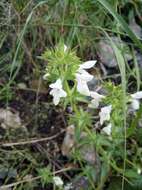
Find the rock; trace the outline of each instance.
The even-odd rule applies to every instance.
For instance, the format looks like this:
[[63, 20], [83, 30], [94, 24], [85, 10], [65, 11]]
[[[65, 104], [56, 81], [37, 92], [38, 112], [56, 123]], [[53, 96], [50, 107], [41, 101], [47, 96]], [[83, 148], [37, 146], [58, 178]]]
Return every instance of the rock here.
[[[104, 40], [100, 40], [98, 44], [98, 54], [100, 59], [103, 64], [109, 68], [114, 68], [118, 66], [117, 62], [113, 49], [111, 45], [111, 43], [109, 39], [102, 39]], [[131, 57], [130, 51], [127, 45], [118, 38], [116, 37], [111, 37], [111, 39], [117, 46], [119, 48], [124, 52], [125, 52], [125, 57], [127, 61], [130, 61], [132, 59], [132, 55]]]
[[23, 125], [19, 116], [19, 113], [17, 112], [13, 113], [10, 109], [10, 108], [5, 109], [1, 108], [0, 111], [0, 125], [3, 129], [14, 128], [25, 128], [25, 126]]
[[73, 125], [71, 125], [67, 127], [66, 132], [62, 145], [61, 150], [63, 155], [65, 156], [69, 156], [73, 147], [75, 143], [75, 126]]
[[[95, 165], [96, 163], [96, 157], [97, 153], [96, 153], [94, 145], [86, 143], [82, 143], [81, 145], [76, 145], [80, 153], [82, 159], [84, 159], [88, 164]], [[84, 142], [86, 141], [87, 135], [86, 133], [83, 133], [82, 132], [80, 141]]]
[[17, 176], [17, 170], [13, 168], [8, 168], [2, 167], [4, 168], [0, 168], [0, 179], [3, 179], [7, 177], [10, 179], [11, 178], [16, 178]]

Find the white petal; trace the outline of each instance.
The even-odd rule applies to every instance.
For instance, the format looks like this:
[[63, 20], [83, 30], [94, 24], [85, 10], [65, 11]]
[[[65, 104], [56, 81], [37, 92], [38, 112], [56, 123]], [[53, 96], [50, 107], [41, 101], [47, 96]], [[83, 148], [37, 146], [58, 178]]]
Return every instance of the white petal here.
[[104, 99], [105, 96], [99, 94], [99, 93], [92, 91], [90, 91], [90, 96], [94, 99], [91, 100], [91, 104], [89, 104], [89, 107], [92, 108], [98, 108], [99, 104], [103, 97]]
[[77, 81], [77, 88], [78, 92], [79, 92], [83, 95], [90, 96], [90, 92], [88, 86], [87, 87], [87, 82], [79, 79]]
[[62, 83], [61, 79], [58, 79], [56, 82], [49, 85], [50, 88], [62, 89]]
[[112, 129], [111, 131], [112, 127], [111, 123], [110, 122], [107, 126], [102, 129], [103, 132], [110, 136], [111, 134]]
[[67, 49], [67, 46], [65, 44], [64, 47], [64, 53]]
[[53, 101], [54, 105], [58, 105], [60, 100], [60, 96], [56, 95], [54, 96], [53, 97]]
[[66, 97], [67, 95], [67, 93], [62, 89], [60, 89], [59, 92], [59, 96], [62, 97]]
[[90, 108], [98, 108], [99, 104], [100, 101], [97, 99], [92, 99], [90, 104], [87, 106]]
[[139, 103], [140, 105], [139, 100], [133, 99], [131, 105], [132, 109], [134, 110], [138, 110], [140, 106]]
[[89, 69], [93, 67], [95, 65], [97, 61], [95, 60], [89, 60], [91, 61], [87, 61], [80, 65], [80, 69]]
[[132, 98], [137, 99], [142, 99], [142, 91], [139, 91], [131, 95]]
[[94, 99], [101, 99], [105, 97], [105, 96], [102, 95], [96, 92], [92, 91], [90, 91], [90, 96]]
[[88, 82], [92, 80], [93, 79], [93, 75], [89, 74], [87, 71], [83, 70], [82, 69], [81, 74], [82, 76], [86, 82]]
[[62, 89], [52, 89], [49, 94], [53, 96], [53, 101], [54, 105], [58, 105], [61, 97], [66, 97], [67, 95], [67, 93]]
[[87, 82], [91, 81], [93, 79], [93, 75], [89, 74], [87, 71], [83, 70], [79, 70], [77, 74], [76, 73], [76, 78], [79, 79], [83, 80]]
[[64, 184], [62, 179], [58, 176], [54, 176], [53, 179], [54, 184], [59, 187], [62, 187], [63, 185]]
[[57, 94], [58, 90], [57, 92], [57, 89], [53, 89], [48, 93], [53, 96]]
[[100, 109], [102, 110], [99, 112], [100, 120], [100, 124], [103, 125], [104, 121], [109, 121], [110, 119], [110, 115], [112, 108], [112, 106], [111, 105], [107, 106], [106, 106]]

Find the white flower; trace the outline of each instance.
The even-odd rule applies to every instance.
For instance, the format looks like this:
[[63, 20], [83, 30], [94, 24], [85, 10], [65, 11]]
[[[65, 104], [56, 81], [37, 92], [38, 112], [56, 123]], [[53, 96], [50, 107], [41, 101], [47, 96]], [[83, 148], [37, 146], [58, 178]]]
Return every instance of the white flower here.
[[86, 71], [81, 69], [82, 70], [79, 69], [76, 75], [77, 76], [82, 80], [86, 81], [87, 82], [88, 82], [93, 79], [93, 76]]
[[90, 104], [89, 105], [90, 108], [98, 108], [99, 104], [102, 99], [103, 98], [106, 96], [100, 95], [100, 94], [96, 92], [90, 91], [90, 96], [94, 99], [92, 99]]
[[112, 106], [111, 105], [107, 106], [106, 106], [100, 109], [102, 110], [99, 112], [100, 120], [100, 124], [103, 125], [104, 121], [109, 121], [110, 119], [110, 115], [112, 108]]
[[139, 91], [133, 94], [131, 94], [131, 97], [134, 99], [138, 99], [136, 100], [142, 99], [142, 91]]
[[87, 61], [80, 65], [79, 69], [89, 69], [93, 67], [96, 63], [98, 61], [94, 60], [89, 60], [91, 61]]
[[77, 71], [76, 76], [77, 84], [77, 88], [78, 92], [79, 92], [84, 95], [89, 96], [90, 96], [90, 92], [88, 87], [87, 82], [91, 81], [93, 78], [94, 77], [85, 70], [85, 69], [89, 69], [93, 67], [95, 65], [96, 61], [92, 60], [93, 61], [88, 61], [83, 63], [83, 65], [82, 63]]
[[62, 179], [58, 176], [54, 176], [53, 179], [54, 184], [59, 187], [62, 187], [63, 185], [64, 184]]
[[58, 105], [59, 102], [61, 97], [66, 97], [67, 95], [67, 94], [62, 88], [62, 84], [61, 79], [59, 79], [54, 83], [52, 83], [49, 87], [53, 89], [50, 91], [50, 95], [54, 96], [53, 97], [53, 103], [56, 105]]
[[139, 100], [142, 99], [142, 91], [139, 91], [133, 94], [131, 94], [131, 98], [132, 98], [131, 102], [131, 106], [134, 110], [138, 110], [140, 106]]
[[107, 126], [102, 129], [103, 132], [110, 136], [111, 135], [112, 127], [111, 123], [110, 122]]
[[87, 84], [88, 81], [92, 80], [93, 76], [89, 74], [89, 73], [84, 70], [82, 70], [82, 71], [76, 74], [77, 86], [77, 88], [78, 92], [79, 92], [84, 95], [89, 96], [90, 96], [90, 92]]

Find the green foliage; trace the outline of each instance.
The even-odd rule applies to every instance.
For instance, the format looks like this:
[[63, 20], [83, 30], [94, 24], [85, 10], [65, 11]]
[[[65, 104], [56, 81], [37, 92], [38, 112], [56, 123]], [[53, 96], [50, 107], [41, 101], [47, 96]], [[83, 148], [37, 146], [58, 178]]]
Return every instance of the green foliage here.
[[[104, 105], [112, 104], [111, 122], [112, 126], [112, 138], [102, 133], [102, 129], [99, 125], [96, 131], [96, 127], [99, 119], [95, 117], [99, 110], [90, 111], [87, 106], [89, 100], [81, 95], [76, 90], [75, 73], [78, 68], [81, 61], [96, 57], [97, 48], [97, 42], [104, 37], [104, 31], [113, 36], [119, 34], [125, 38], [129, 37], [132, 41], [129, 42], [132, 47], [136, 45], [141, 49], [141, 43], [128, 26], [128, 18], [133, 11], [133, 17], [136, 17], [141, 26], [142, 2], [135, 0], [79, 0], [47, 0], [49, 1], [39, 0], [32, 1], [26, 0], [0, 0], [0, 24], [1, 28], [0, 37], [0, 47], [1, 51], [0, 60], [0, 73], [2, 80], [2, 85], [0, 87], [0, 100], [3, 106], [5, 101], [7, 106], [10, 100], [15, 100], [15, 90], [10, 87], [11, 83], [14, 87], [15, 78], [19, 83], [22, 79], [19, 76], [19, 71], [25, 75], [30, 74], [29, 80], [35, 77], [33, 73], [38, 70], [38, 74], [43, 72], [43, 61], [40, 62], [37, 58], [44, 51], [42, 58], [47, 64], [45, 74], [49, 73], [48, 82], [54, 82], [60, 77], [63, 81], [63, 88], [67, 91], [68, 95], [63, 104], [64, 108], [68, 106], [72, 107], [73, 112], [67, 116], [70, 124], [75, 124], [75, 134], [78, 145], [91, 145], [95, 147], [101, 163], [100, 169], [101, 173], [95, 182], [100, 189], [106, 188], [105, 183], [110, 184], [108, 189], [121, 189], [121, 183], [122, 179], [117, 177], [123, 174], [124, 146], [123, 148], [124, 136], [124, 89], [121, 85], [116, 87], [113, 83], [107, 83], [103, 86], [107, 89], [108, 94], [104, 100]], [[124, 172], [126, 179], [129, 183], [125, 185], [125, 189], [142, 189], [142, 182], [136, 170], [138, 166], [141, 168], [142, 162], [141, 158], [142, 152], [141, 148], [142, 142], [142, 130], [138, 126], [141, 115], [141, 108], [131, 119], [128, 115], [127, 122], [127, 153], [126, 172]], [[37, 151], [31, 151], [31, 148], [25, 147], [23, 149], [21, 148], [1, 149], [1, 153], [0, 160], [5, 169], [10, 168], [18, 168], [18, 176], [15, 180], [20, 180], [29, 174], [35, 174], [35, 168], [39, 168], [44, 167], [40, 164], [47, 158]], [[74, 150], [74, 161], [79, 162], [81, 166], [81, 174], [86, 176], [90, 179], [91, 189], [96, 169], [94, 166], [84, 163], [80, 150]], [[125, 48], [121, 52], [117, 44], [112, 44], [118, 62], [120, 62], [119, 68], [123, 79], [122, 83], [126, 85], [127, 83], [125, 75], [125, 65], [122, 53], [128, 52]], [[41, 176], [41, 182], [43, 187], [52, 181], [52, 174], [50, 168], [46, 167], [38, 170], [38, 176]], [[31, 184], [21, 184], [19, 189], [30, 189], [38, 188], [37, 182]], [[140, 90], [141, 83], [138, 64], [136, 62], [136, 74], [138, 86]], [[63, 40], [69, 46], [65, 52], [64, 43], [58, 43]], [[86, 133], [87, 137], [82, 140], [80, 137], [82, 132]], [[129, 97], [126, 93], [126, 104], [129, 100]], [[57, 44], [56, 49], [49, 49]], [[32, 82], [27, 80], [28, 86]], [[46, 51], [47, 43], [49, 48]], [[76, 56], [80, 55], [81, 59]], [[116, 179], [112, 178], [114, 175]], [[14, 139], [18, 136], [14, 136]]]
[[88, 128], [91, 128], [92, 124], [92, 118], [91, 114], [86, 111], [85, 111], [81, 108], [77, 110], [74, 115], [70, 116], [69, 121], [70, 124], [74, 124], [76, 126], [75, 131], [76, 138], [77, 138], [79, 142], [80, 140], [80, 136], [82, 131], [88, 131]]
[[6, 86], [5, 84], [5, 87], [1, 86], [0, 87], [0, 100], [2, 100], [6, 102], [11, 100], [12, 99], [14, 94], [11, 89], [8, 85]]
[[12, 4], [15, 9], [19, 12], [21, 12], [25, 7], [29, 1], [27, 0], [12, 0]]
[[86, 127], [88, 127], [92, 125], [92, 118], [91, 114], [86, 111], [86, 113], [81, 107], [76, 113], [74, 116], [73, 114], [69, 122], [69, 123], [73, 123], [79, 127], [83, 128], [82, 129], [82, 130]]
[[81, 63], [79, 58], [76, 55], [75, 51], [73, 51], [67, 48], [67, 50], [66, 51], [63, 43], [61, 43], [56, 46], [55, 50], [49, 50], [47, 49], [42, 56], [43, 59], [47, 61], [48, 61], [47, 68], [46, 66], [46, 71], [50, 73], [49, 77], [48, 78], [49, 82], [52, 82], [58, 79], [58, 78], [62, 78], [64, 80], [73, 80], [75, 76], [74, 75], [79, 66], [80, 62]]
[[38, 169], [38, 175], [41, 177], [41, 181], [42, 187], [46, 187], [44, 186], [52, 182], [52, 176], [53, 178], [51, 171], [52, 170], [48, 167], [46, 167], [44, 168]]

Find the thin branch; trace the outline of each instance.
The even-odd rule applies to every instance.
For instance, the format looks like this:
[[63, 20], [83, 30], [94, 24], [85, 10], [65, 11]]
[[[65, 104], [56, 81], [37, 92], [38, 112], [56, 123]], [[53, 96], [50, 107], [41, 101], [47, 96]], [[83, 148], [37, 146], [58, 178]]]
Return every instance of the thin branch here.
[[0, 146], [5, 147], [17, 146], [21, 145], [25, 145], [38, 143], [46, 141], [55, 139], [56, 138], [61, 135], [61, 134], [65, 132], [65, 130], [62, 130], [61, 132], [54, 135], [50, 137], [47, 137], [38, 139], [34, 139], [27, 141], [16, 142], [6, 143], [1, 143]]
[[[12, 187], [19, 185], [23, 183], [27, 183], [28, 181], [28, 183], [33, 181], [38, 180], [43, 177], [41, 176], [36, 176], [38, 177], [34, 177], [32, 178], [26, 179], [13, 183], [6, 185], [1, 186], [0, 189], [1, 190], [5, 190], [3, 189], [7, 190], [5, 189]], [[73, 169], [72, 167], [67, 167], [69, 168], [64, 168], [60, 170], [53, 172], [53, 175], [55, 175], [59, 173], [60, 173]]]

